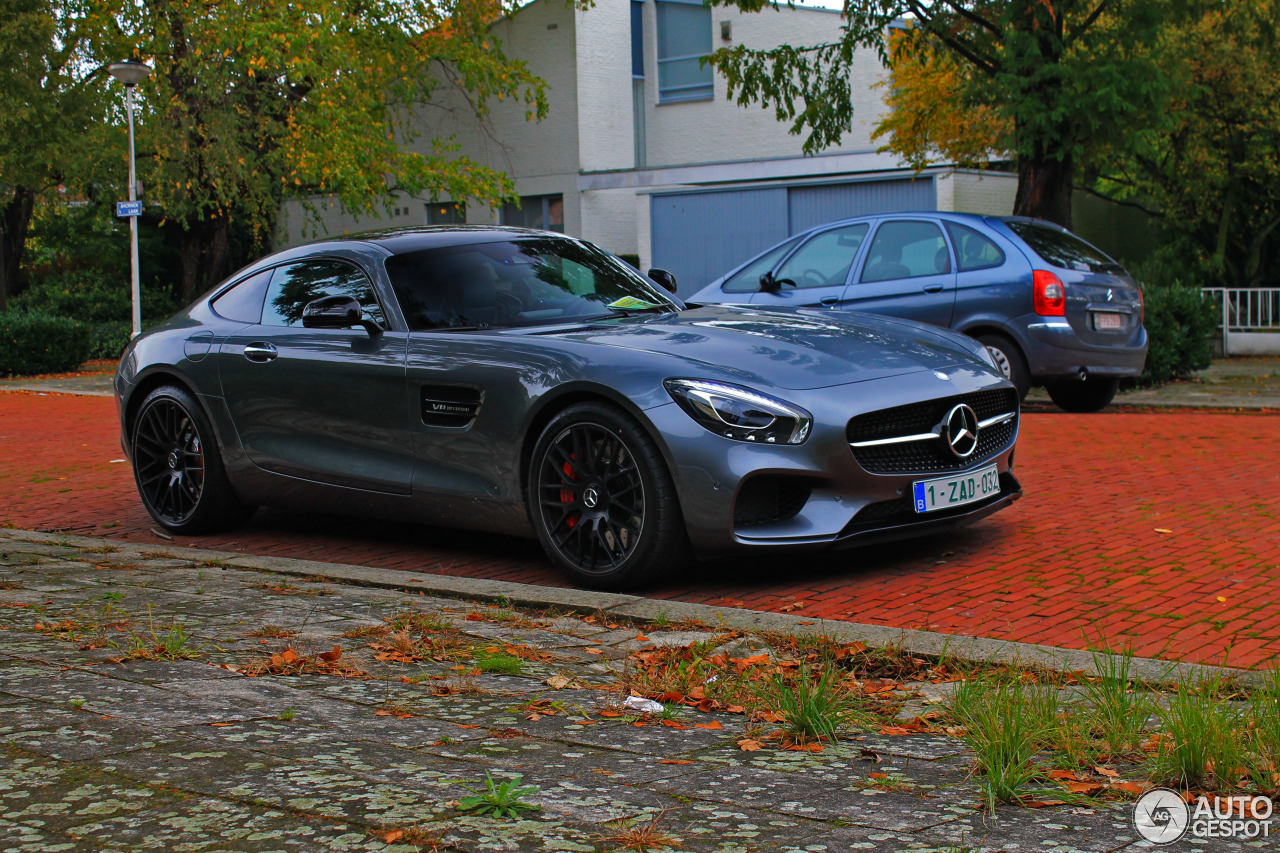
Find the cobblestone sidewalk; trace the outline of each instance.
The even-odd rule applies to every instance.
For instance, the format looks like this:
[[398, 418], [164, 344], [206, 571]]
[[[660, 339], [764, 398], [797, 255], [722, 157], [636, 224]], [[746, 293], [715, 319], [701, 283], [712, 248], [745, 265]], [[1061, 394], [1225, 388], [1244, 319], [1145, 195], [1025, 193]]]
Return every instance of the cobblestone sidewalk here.
[[[234, 568], [214, 558], [100, 540], [33, 542], [0, 539], [0, 851], [618, 850], [628, 830], [656, 824], [660, 839], [643, 849], [658, 851], [1104, 851], [1138, 849], [1126, 802], [984, 812], [962, 743], [943, 734], [859, 734], [817, 753], [739, 747], [752, 724], [742, 714], [685, 712], [668, 724], [618, 715], [620, 673], [640, 649], [701, 642], [710, 653], [722, 637], [705, 629], [629, 625], [599, 617], [530, 612], [390, 590], [312, 581]], [[537, 788], [524, 799], [540, 808], [509, 819], [480, 816], [458, 808], [487, 775]], [[414, 624], [478, 658], [490, 652], [519, 659], [519, 664], [460, 672], [449, 652], [433, 656], [397, 645], [387, 628]], [[1180, 849], [1258, 849], [1226, 841]]]

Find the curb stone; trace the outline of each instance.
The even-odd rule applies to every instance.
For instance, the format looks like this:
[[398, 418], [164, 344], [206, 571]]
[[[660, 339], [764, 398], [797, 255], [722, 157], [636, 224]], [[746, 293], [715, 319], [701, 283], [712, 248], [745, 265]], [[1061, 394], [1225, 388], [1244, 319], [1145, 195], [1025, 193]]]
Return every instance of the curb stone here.
[[[361, 566], [154, 544], [139, 544], [110, 539], [0, 527], [0, 536], [14, 542], [49, 543], [66, 542], [83, 547], [111, 546], [119, 556], [161, 551], [191, 561], [218, 561], [230, 567], [302, 577], [310, 577], [343, 584], [438, 595], [483, 602], [505, 601], [517, 606], [556, 607], [580, 613], [600, 613], [640, 621], [697, 621], [727, 630], [827, 636], [843, 642], [860, 641], [871, 647], [895, 646], [908, 653], [930, 657], [945, 657], [977, 662], [1040, 666], [1054, 670], [1098, 675], [1094, 652], [987, 638], [939, 633], [687, 602], [650, 599], [640, 596]], [[1186, 677], [1200, 679], [1228, 679], [1247, 684], [1262, 685], [1266, 672], [1134, 657], [1130, 669], [1131, 677], [1142, 682], [1170, 682]]]

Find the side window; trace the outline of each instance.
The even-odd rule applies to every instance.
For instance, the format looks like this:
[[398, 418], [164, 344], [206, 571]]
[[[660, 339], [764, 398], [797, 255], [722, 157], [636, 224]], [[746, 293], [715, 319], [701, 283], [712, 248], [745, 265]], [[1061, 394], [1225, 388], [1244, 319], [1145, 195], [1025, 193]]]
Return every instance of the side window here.
[[386, 328], [385, 315], [373, 292], [372, 286], [366, 275], [356, 267], [348, 263], [330, 260], [318, 260], [297, 263], [277, 268], [268, 287], [262, 320], [264, 326], [301, 326], [302, 312], [307, 303], [326, 296], [340, 295], [353, 297], [360, 303], [367, 318]]
[[236, 321], [256, 324], [261, 322], [266, 291], [274, 270], [264, 270], [238, 283], [212, 301], [211, 306], [215, 313], [224, 318]]
[[963, 272], [993, 268], [1003, 265], [1006, 259], [1004, 254], [994, 242], [974, 229], [952, 222], [947, 222], [946, 226], [956, 250], [958, 269]]
[[772, 270], [779, 260], [796, 244], [796, 240], [791, 240], [762, 256], [725, 281], [721, 290], [728, 293], [750, 293], [757, 292], [760, 288], [760, 276]]
[[951, 271], [950, 256], [947, 245], [940, 228], [935, 223], [914, 221], [890, 221], [882, 224], [873, 239], [861, 279], [865, 283], [924, 276], [943, 274]]
[[793, 281], [797, 289], [803, 289], [841, 285], [845, 283], [850, 268], [869, 229], [865, 222], [819, 232], [790, 256], [776, 274], [776, 279]]

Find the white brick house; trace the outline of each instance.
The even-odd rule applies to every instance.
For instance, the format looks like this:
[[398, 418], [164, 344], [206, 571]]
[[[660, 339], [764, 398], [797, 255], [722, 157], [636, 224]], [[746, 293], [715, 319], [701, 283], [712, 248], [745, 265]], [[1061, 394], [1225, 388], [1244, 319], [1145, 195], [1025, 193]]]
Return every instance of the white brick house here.
[[638, 255], [641, 267], [669, 267], [680, 279], [681, 293], [689, 293], [743, 259], [801, 229], [840, 217], [902, 209], [970, 210], [1004, 214], [1012, 208], [1015, 176], [940, 168], [914, 173], [869, 138], [885, 109], [877, 83], [886, 74], [874, 52], [866, 50], [856, 59], [852, 82], [856, 123], [839, 146], [812, 157], [801, 156], [801, 141], [767, 109], [739, 106], [728, 99], [725, 79], [698, 65], [695, 56], [729, 45], [809, 44], [838, 38], [839, 13], [811, 7], [751, 13], [709, 8], [690, 0], [600, 0], [585, 13], [559, 0], [536, 0], [492, 28], [510, 56], [521, 58], [548, 84], [549, 116], [539, 124], [527, 121], [521, 104], [499, 104], [480, 122], [459, 93], [442, 88], [436, 101], [417, 115], [423, 139], [453, 136], [468, 156], [511, 175], [523, 204], [494, 210], [473, 203], [464, 207], [405, 198], [384, 218], [354, 217], [322, 199], [320, 229], [305, 227], [301, 204], [289, 203], [283, 212], [282, 236], [287, 242], [378, 227], [456, 221], [544, 226], [581, 236], [617, 254]]

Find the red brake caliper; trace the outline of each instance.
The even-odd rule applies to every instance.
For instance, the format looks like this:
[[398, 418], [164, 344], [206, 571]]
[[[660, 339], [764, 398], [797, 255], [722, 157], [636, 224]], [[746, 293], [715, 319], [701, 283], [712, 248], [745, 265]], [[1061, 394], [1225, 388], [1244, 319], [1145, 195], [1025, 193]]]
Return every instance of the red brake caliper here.
[[[573, 489], [568, 488], [562, 488], [560, 491], [560, 502], [566, 504], [571, 504], [575, 501]], [[564, 475], [569, 478], [574, 478], [574, 472], [570, 462], [565, 462], [562, 468]], [[566, 520], [566, 526], [571, 528], [575, 527], [579, 516], [575, 513]], [[575, 458], [574, 454], [570, 454], [570, 459]]]

